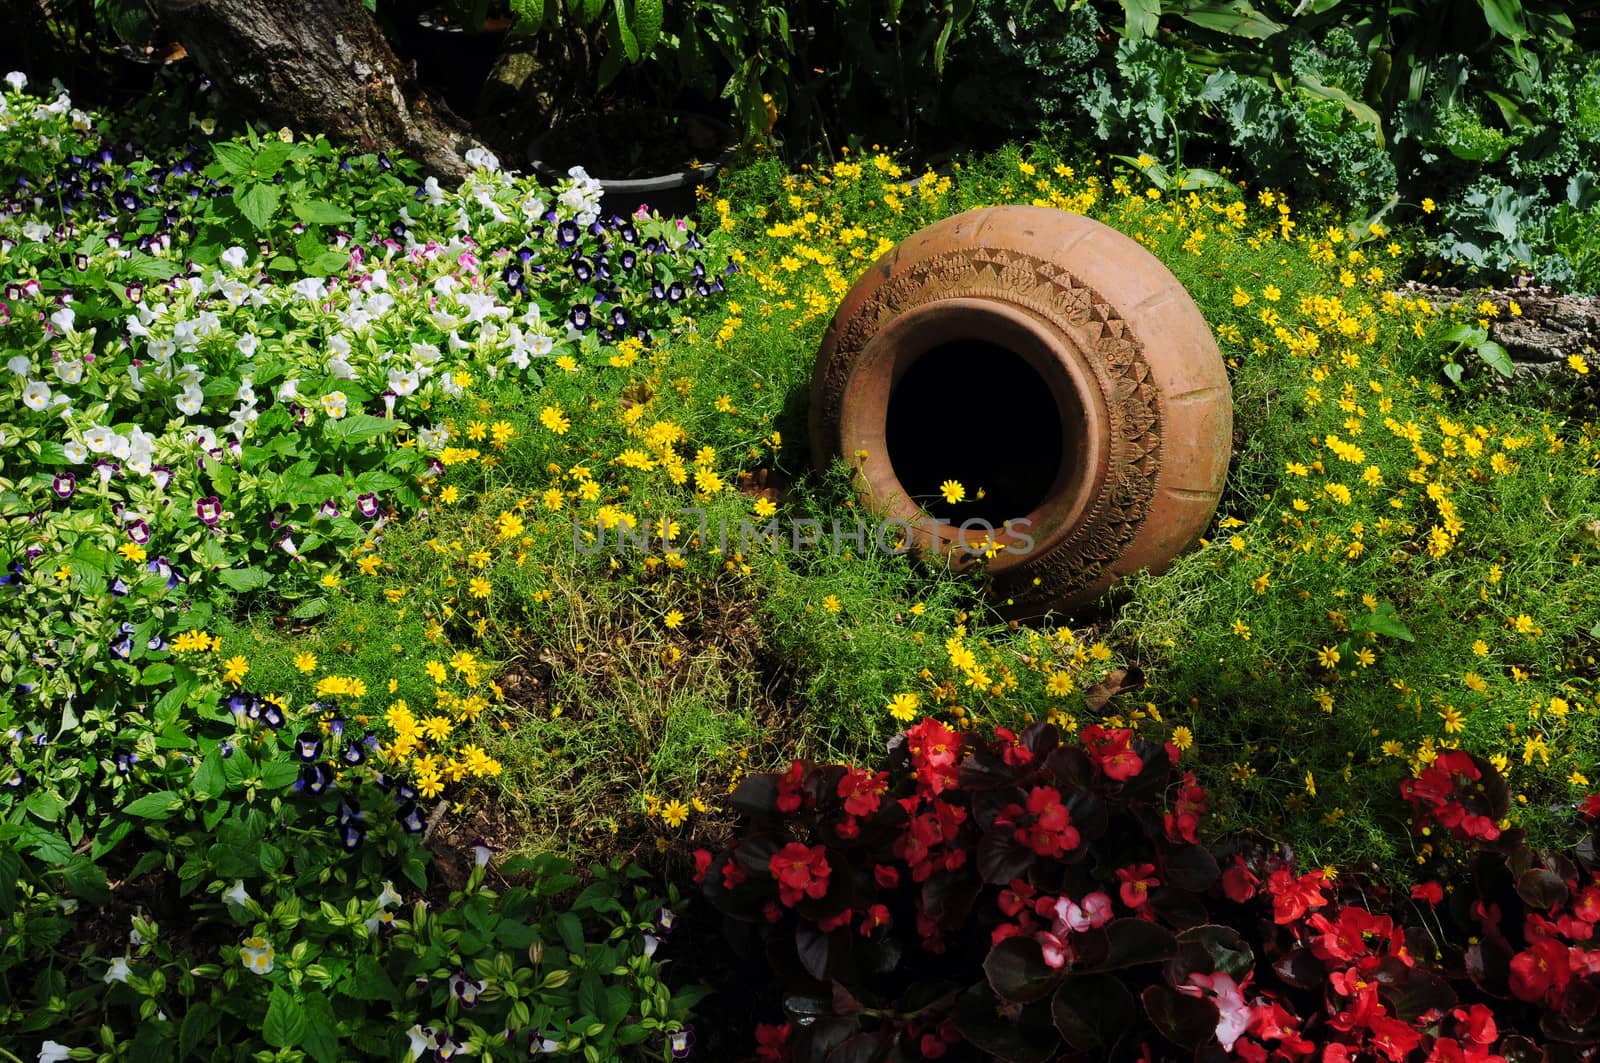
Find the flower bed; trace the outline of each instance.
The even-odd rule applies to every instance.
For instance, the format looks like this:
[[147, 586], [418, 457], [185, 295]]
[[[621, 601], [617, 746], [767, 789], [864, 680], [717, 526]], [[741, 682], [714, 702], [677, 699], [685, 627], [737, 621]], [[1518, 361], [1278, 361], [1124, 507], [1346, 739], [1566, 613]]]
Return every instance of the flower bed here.
[[[1600, 912], [1600, 877], [1589, 840], [1584, 861], [1529, 850], [1519, 837], [1487, 839], [1469, 822], [1456, 821], [1456, 833], [1483, 843], [1466, 877], [1417, 886], [1408, 899], [1320, 868], [1304, 872], [1282, 853], [1256, 845], [1200, 844], [1209, 795], [1179, 765], [1178, 750], [1140, 741], [1127, 729], [1087, 727], [1072, 741], [1048, 723], [983, 739], [925, 718], [891, 743], [887, 771], [795, 761], [785, 773], [751, 777], [731, 798], [747, 821], [730, 849], [697, 853], [697, 879], [747, 961], [770, 961], [786, 1022], [758, 1026], [756, 1056], [771, 1061], [1001, 1058], [1042, 1063], [1064, 1052], [1093, 1059], [1172, 1058], [1481, 1061], [1542, 1058], [1538, 1041], [1590, 1052], [1600, 1036], [1595, 1007], [1600, 951], [1589, 947]], [[1504, 784], [1486, 763], [1444, 755], [1422, 778], [1443, 806], [1503, 814]], [[1485, 804], [1471, 794], [1484, 779], [1498, 796]]]
[[[722, 287], [706, 277], [701, 240], [682, 220], [598, 216], [598, 187], [578, 171], [551, 191], [495, 172], [492, 159], [457, 193], [405, 180], [413, 169], [376, 155], [340, 156], [327, 142], [247, 136], [160, 159], [106, 136], [63, 95], [47, 102], [25, 95], [20, 76], [0, 101], [0, 154], [22, 174], [0, 214], [0, 395], [8, 409], [0, 428], [1, 683], [7, 760], [0, 797], [0, 915], [9, 923], [0, 970], [1, 1042], [46, 1059], [87, 1052], [102, 1015], [101, 1046], [232, 1058], [238, 1026], [253, 1032], [255, 1047], [301, 1051], [327, 1063], [359, 1051], [389, 1058], [497, 1048], [667, 1058], [691, 999], [664, 988], [650, 935], [662, 902], [603, 869], [574, 905], [551, 904], [580, 883], [555, 857], [503, 867], [510, 889], [485, 890], [486, 847], [467, 887], [424, 906], [428, 853], [419, 843], [439, 779], [405, 777], [405, 704], [390, 707], [391, 742], [381, 742], [361, 679], [328, 669], [310, 699], [292, 701], [255, 685], [248, 653], [221, 654], [214, 628], [250, 608], [302, 622], [321, 615], [347, 579], [378, 571], [376, 548], [395, 520], [418, 510], [421, 490], [448, 466], [478, 455], [429, 412], [488, 378], [538, 388], [544, 369], [621, 341], [641, 347], [669, 334]], [[501, 767], [473, 743], [456, 743], [440, 771], [487, 778]], [[470, 692], [453, 707], [458, 720], [482, 711], [484, 695]], [[464, 687], [480, 678], [470, 654], [451, 662]], [[72, 918], [82, 905], [104, 906], [107, 923]]]

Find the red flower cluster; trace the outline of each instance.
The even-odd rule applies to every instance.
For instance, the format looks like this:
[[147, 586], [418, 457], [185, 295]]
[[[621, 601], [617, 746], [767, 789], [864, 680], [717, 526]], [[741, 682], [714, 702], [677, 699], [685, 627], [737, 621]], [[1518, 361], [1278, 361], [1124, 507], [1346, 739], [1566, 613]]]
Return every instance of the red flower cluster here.
[[1133, 732], [1126, 728], [1107, 728], [1097, 724], [1081, 727], [1080, 736], [1086, 749], [1107, 777], [1116, 781], [1125, 781], [1139, 774], [1144, 766], [1142, 757], [1131, 748]]
[[831, 869], [826, 857], [826, 848], [820, 845], [810, 847], [793, 841], [771, 856], [769, 870], [779, 884], [779, 899], [785, 907], [795, 907], [805, 898], [820, 899], [826, 895]]
[[920, 792], [929, 797], [934, 797], [956, 785], [962, 746], [960, 737], [948, 727], [932, 719], [925, 719], [905, 732], [908, 749]]
[[[1448, 830], [1457, 838], [1466, 841], [1493, 841], [1499, 838], [1500, 830], [1491, 816], [1483, 814], [1482, 785], [1485, 775], [1472, 756], [1459, 750], [1447, 750], [1439, 753], [1435, 760], [1414, 779], [1404, 780], [1401, 785], [1402, 796], [1411, 804], [1414, 819], [1420, 826], [1433, 821]], [[1468, 806], [1469, 802], [1481, 809], [1475, 812]]]

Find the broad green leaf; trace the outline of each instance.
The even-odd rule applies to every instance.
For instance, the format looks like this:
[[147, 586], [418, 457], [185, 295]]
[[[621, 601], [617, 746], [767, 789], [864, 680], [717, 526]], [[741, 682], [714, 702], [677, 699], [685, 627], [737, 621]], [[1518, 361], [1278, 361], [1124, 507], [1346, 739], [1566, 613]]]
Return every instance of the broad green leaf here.
[[336, 224], [354, 221], [354, 217], [344, 209], [320, 200], [308, 200], [306, 201], [292, 201], [290, 205], [292, 212], [303, 222], [310, 224]]
[[254, 184], [234, 192], [233, 201], [256, 230], [265, 229], [278, 208], [280, 195], [276, 187], [266, 184]]
[[76, 855], [63, 870], [63, 880], [69, 892], [76, 897], [97, 904], [109, 903], [111, 895], [105, 870], [86, 856]]
[[275, 1048], [291, 1048], [299, 1045], [306, 1033], [308, 1026], [303, 1006], [289, 993], [281, 987], [274, 987], [271, 994], [266, 1015], [262, 1025], [262, 1035], [267, 1044]]
[[170, 818], [174, 810], [172, 806], [177, 802], [178, 796], [173, 790], [163, 790], [147, 794], [136, 799], [125, 806], [123, 810], [126, 814], [146, 819], [163, 820]]
[[310, 619], [321, 615], [326, 612], [329, 607], [327, 599], [319, 597], [307, 600], [294, 608], [290, 614], [293, 619]]
[[399, 425], [397, 421], [366, 414], [354, 414], [338, 420], [329, 419], [325, 422], [329, 434], [346, 442], [361, 442], [394, 430]]
[[248, 173], [252, 166], [254, 155], [247, 147], [233, 142], [221, 142], [213, 145], [214, 154], [218, 162], [229, 175], [236, 175]]
[[1491, 340], [1486, 340], [1477, 347], [1478, 356], [1497, 373], [1503, 378], [1508, 380], [1513, 378], [1515, 374], [1514, 364], [1507, 350], [1500, 344]]
[[1393, 604], [1382, 600], [1373, 612], [1357, 617], [1350, 625], [1358, 630], [1364, 630], [1410, 642], [1415, 642], [1415, 636], [1403, 622]]
[[538, 32], [544, 23], [546, 11], [545, 0], [512, 0], [512, 9], [519, 19], [516, 29], [522, 33], [533, 34]]
[[343, 995], [359, 1000], [396, 1002], [402, 997], [399, 990], [387, 972], [373, 956], [363, 954], [357, 958], [347, 977], [341, 986]]
[[627, 58], [630, 63], [638, 63], [640, 59], [640, 50], [638, 40], [633, 27], [630, 23], [627, 0], [613, 0], [615, 18], [614, 23], [619, 41]]
[[213, 798], [222, 796], [226, 791], [227, 785], [223, 754], [220, 749], [214, 749], [204, 759], [196, 772], [192, 785], [195, 794]]
[[176, 275], [181, 269], [180, 264], [170, 260], [158, 258], [135, 250], [118, 272], [125, 272], [142, 279], [166, 280]]
[[140, 676], [140, 684], [146, 686], [154, 686], [168, 682], [173, 674], [173, 666], [165, 662], [160, 662], [150, 665], [144, 669]]
[[1190, 2], [1172, 12], [1200, 28], [1227, 35], [1256, 40], [1266, 40], [1287, 28], [1262, 13], [1246, 0], [1206, 0], [1206, 2]]
[[265, 144], [257, 151], [253, 160], [253, 170], [262, 178], [271, 179], [294, 152], [294, 145], [274, 140]]
[[265, 586], [272, 578], [271, 573], [252, 567], [226, 569], [218, 573], [217, 577], [219, 581], [231, 589], [243, 593]]
[[328, 996], [313, 993], [304, 1000], [304, 1012], [307, 1022], [307, 1029], [300, 1043], [318, 1063], [340, 1063], [337, 1023]]
[[280, 789], [293, 783], [299, 773], [299, 769], [296, 764], [288, 762], [271, 762], [262, 765], [260, 769], [260, 775], [263, 787], [270, 790]]
[[1522, 6], [1519, 0], [1478, 0], [1480, 7], [1491, 30], [1497, 34], [1513, 41], [1519, 41], [1527, 38], [1529, 34], [1522, 21]]
[[664, 6], [661, 0], [635, 0], [634, 32], [637, 39], [641, 58], [646, 59], [651, 56], [661, 35], [664, 18]]
[[221, 1014], [204, 1001], [195, 1001], [188, 1006], [180, 1028], [179, 1039], [179, 1058], [188, 1059], [193, 1056], [207, 1036], [218, 1026]]
[[1125, 14], [1125, 27], [1124, 36], [1130, 40], [1136, 41], [1143, 38], [1154, 37], [1157, 31], [1161, 12], [1161, 0], [1120, 0]]

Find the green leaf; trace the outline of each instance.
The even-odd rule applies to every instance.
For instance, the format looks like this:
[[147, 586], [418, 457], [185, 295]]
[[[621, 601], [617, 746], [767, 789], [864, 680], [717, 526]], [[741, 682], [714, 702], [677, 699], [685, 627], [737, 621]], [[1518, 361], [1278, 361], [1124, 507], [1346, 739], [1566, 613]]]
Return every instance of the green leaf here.
[[216, 160], [229, 175], [247, 174], [252, 167], [254, 155], [246, 146], [232, 142], [220, 142], [213, 145]]
[[197, 796], [212, 798], [223, 796], [227, 789], [227, 783], [223, 757], [220, 749], [214, 749], [205, 757], [195, 774], [192, 784], [192, 789]]
[[181, 269], [180, 264], [170, 260], [158, 258], [135, 250], [124, 264], [119, 272], [127, 272], [140, 279], [166, 280], [176, 275]]
[[272, 575], [264, 570], [252, 567], [225, 569], [217, 575], [218, 580], [229, 588], [241, 593], [250, 591], [264, 586], [271, 581]]
[[638, 63], [640, 59], [639, 44], [633, 28], [629, 23], [626, 0], [613, 0], [616, 30], [625, 55], [630, 63]]
[[160, 662], [150, 665], [143, 670], [140, 677], [140, 684], [146, 686], [154, 686], [168, 682], [173, 674], [173, 666], [165, 662]]
[[274, 140], [263, 145], [256, 153], [253, 160], [253, 168], [261, 178], [268, 179], [272, 178], [295, 151], [294, 144]]
[[256, 230], [264, 230], [277, 210], [280, 196], [276, 187], [268, 184], [255, 184], [234, 191], [233, 202]]
[[331, 1004], [326, 996], [312, 993], [304, 1002], [304, 1011], [307, 1022], [307, 1030], [301, 1041], [302, 1045], [318, 1063], [339, 1063], [338, 1028]]
[[202, 1042], [218, 1025], [221, 1017], [220, 1013], [205, 1002], [197, 1001], [189, 1005], [180, 1028], [178, 1055], [180, 1059], [188, 1059], [195, 1055]]
[[54, 865], [63, 866], [70, 862], [73, 856], [71, 848], [65, 840], [56, 833], [41, 828], [31, 823], [22, 825], [19, 840], [19, 847]]
[[290, 616], [295, 619], [310, 619], [325, 613], [329, 607], [328, 599], [319, 597], [302, 602], [291, 611]]
[[1463, 378], [1463, 368], [1459, 363], [1451, 362], [1444, 366], [1443, 371], [1447, 378], [1453, 383], [1459, 386]]
[[8, 845], [0, 845], [0, 917], [8, 917], [16, 910], [17, 880], [21, 877], [21, 857]]
[[299, 1044], [306, 1034], [308, 1025], [302, 1005], [282, 987], [274, 987], [271, 994], [266, 1015], [262, 1027], [262, 1035], [267, 1044], [276, 1048], [290, 1048]]
[[557, 916], [555, 921], [557, 932], [568, 952], [581, 955], [583, 951], [583, 936], [582, 923], [578, 917], [569, 912], [564, 912]]
[[299, 767], [293, 762], [272, 762], [261, 765], [260, 772], [263, 787], [270, 790], [280, 789], [293, 783], [299, 773]]
[[76, 854], [63, 870], [63, 880], [67, 889], [72, 895], [95, 904], [104, 904], [110, 901], [111, 895], [105, 870], [86, 856]]
[[1381, 118], [1373, 108], [1364, 102], [1356, 99], [1338, 87], [1326, 84], [1313, 74], [1301, 74], [1296, 79], [1296, 85], [1302, 90], [1315, 97], [1337, 102], [1359, 121], [1371, 128], [1375, 145], [1383, 148], [1385, 141]]
[[1131, 41], [1156, 36], [1161, 12], [1161, 0], [1120, 0], [1125, 14], [1125, 25], [1124, 36]]
[[152, 820], [164, 820], [170, 818], [175, 810], [172, 806], [178, 801], [178, 795], [172, 790], [163, 790], [147, 794], [136, 799], [125, 806], [123, 810], [126, 814]]
[[1266, 40], [1287, 28], [1263, 14], [1246, 0], [1207, 0], [1207, 2], [1191, 2], [1172, 12], [1200, 28], [1227, 35], [1255, 40]]
[[1491, 30], [1497, 34], [1513, 41], [1519, 41], [1527, 38], [1529, 33], [1522, 23], [1522, 6], [1519, 0], [1478, 0], [1480, 7]]
[[394, 430], [399, 425], [398, 421], [367, 414], [353, 414], [341, 419], [335, 420], [330, 419], [325, 422], [329, 434], [347, 443], [364, 441]]
[[545, 0], [512, 0], [512, 9], [518, 17], [517, 31], [528, 34], [536, 34], [544, 23], [546, 11]]
[[1477, 353], [1481, 360], [1488, 365], [1503, 378], [1508, 380], [1513, 378], [1515, 374], [1514, 364], [1507, 350], [1497, 342], [1487, 340], [1477, 346]]
[[1402, 621], [1394, 605], [1387, 601], [1381, 601], [1373, 612], [1359, 617], [1352, 621], [1351, 626], [1358, 630], [1368, 631], [1414, 643], [1415, 637]]
[[664, 19], [664, 6], [661, 0], [635, 0], [633, 29], [638, 42], [639, 53], [642, 59], [647, 59], [651, 56], [660, 37]]
[[[300, 221], [310, 224], [336, 224], [354, 221], [354, 216], [338, 206], [319, 200], [297, 201], [290, 202], [291, 210]], [[345, 259], [349, 256], [341, 254], [341, 259]]]
[[364, 954], [358, 957], [341, 987], [343, 994], [358, 1000], [396, 1002], [401, 999], [400, 991], [388, 974], [373, 956]]

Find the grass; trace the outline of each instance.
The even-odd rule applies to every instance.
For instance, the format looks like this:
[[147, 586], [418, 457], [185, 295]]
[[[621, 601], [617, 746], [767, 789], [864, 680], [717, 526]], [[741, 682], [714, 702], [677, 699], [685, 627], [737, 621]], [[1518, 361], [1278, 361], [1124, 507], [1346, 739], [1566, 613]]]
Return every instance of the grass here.
[[[742, 260], [724, 314], [651, 349], [593, 350], [582, 363], [551, 367], [537, 392], [488, 384], [451, 411], [457, 440], [470, 449], [432, 488], [427, 519], [400, 526], [374, 546], [382, 568], [348, 580], [330, 613], [310, 631], [285, 630], [268, 614], [223, 634], [252, 653], [256, 673], [302, 697], [316, 681], [292, 665], [305, 651], [365, 679], [373, 718], [401, 697], [418, 713], [440, 711], [501, 766], [488, 785], [526, 849], [671, 848], [720, 829], [719, 801], [744, 773], [802, 758], [874, 759], [899, 725], [889, 708], [897, 697], [963, 725], [1111, 721], [1178, 745], [1210, 790], [1222, 828], [1261, 831], [1290, 843], [1311, 863], [1402, 865], [1437, 854], [1407, 834], [1394, 787], [1403, 776], [1452, 743], [1500, 759], [1517, 795], [1513, 818], [1543, 839], [1561, 834], [1565, 807], [1587, 790], [1593, 765], [1599, 550], [1596, 430], [1470, 379], [1462, 390], [1444, 384], [1445, 326], [1510, 309], [1467, 305], [1441, 315], [1390, 292], [1407, 258], [1405, 237], [1347, 232], [1341, 219], [1236, 188], [1153, 198], [1137, 172], [1092, 160], [1064, 160], [1043, 147], [1003, 152], [915, 186], [884, 156], [798, 174], [764, 162], [732, 175], [704, 215], [714, 246]], [[995, 619], [977, 583], [871, 550], [743, 550], [715, 530], [773, 519], [855, 520], [840, 477], [816, 477], [802, 439], [807, 382], [821, 330], [841, 294], [878, 252], [923, 224], [974, 205], [1034, 201], [1084, 211], [1136, 236], [1174, 269], [1215, 328], [1234, 377], [1237, 426], [1228, 493], [1205, 543], [1161, 575], [1133, 579], [1110, 609], [1029, 629]], [[608, 523], [683, 521], [676, 549], [593, 548]], [[1107, 700], [1101, 683], [1119, 666], [1136, 666], [1144, 687]], [[446, 796], [465, 798], [451, 754], [439, 756]]]

